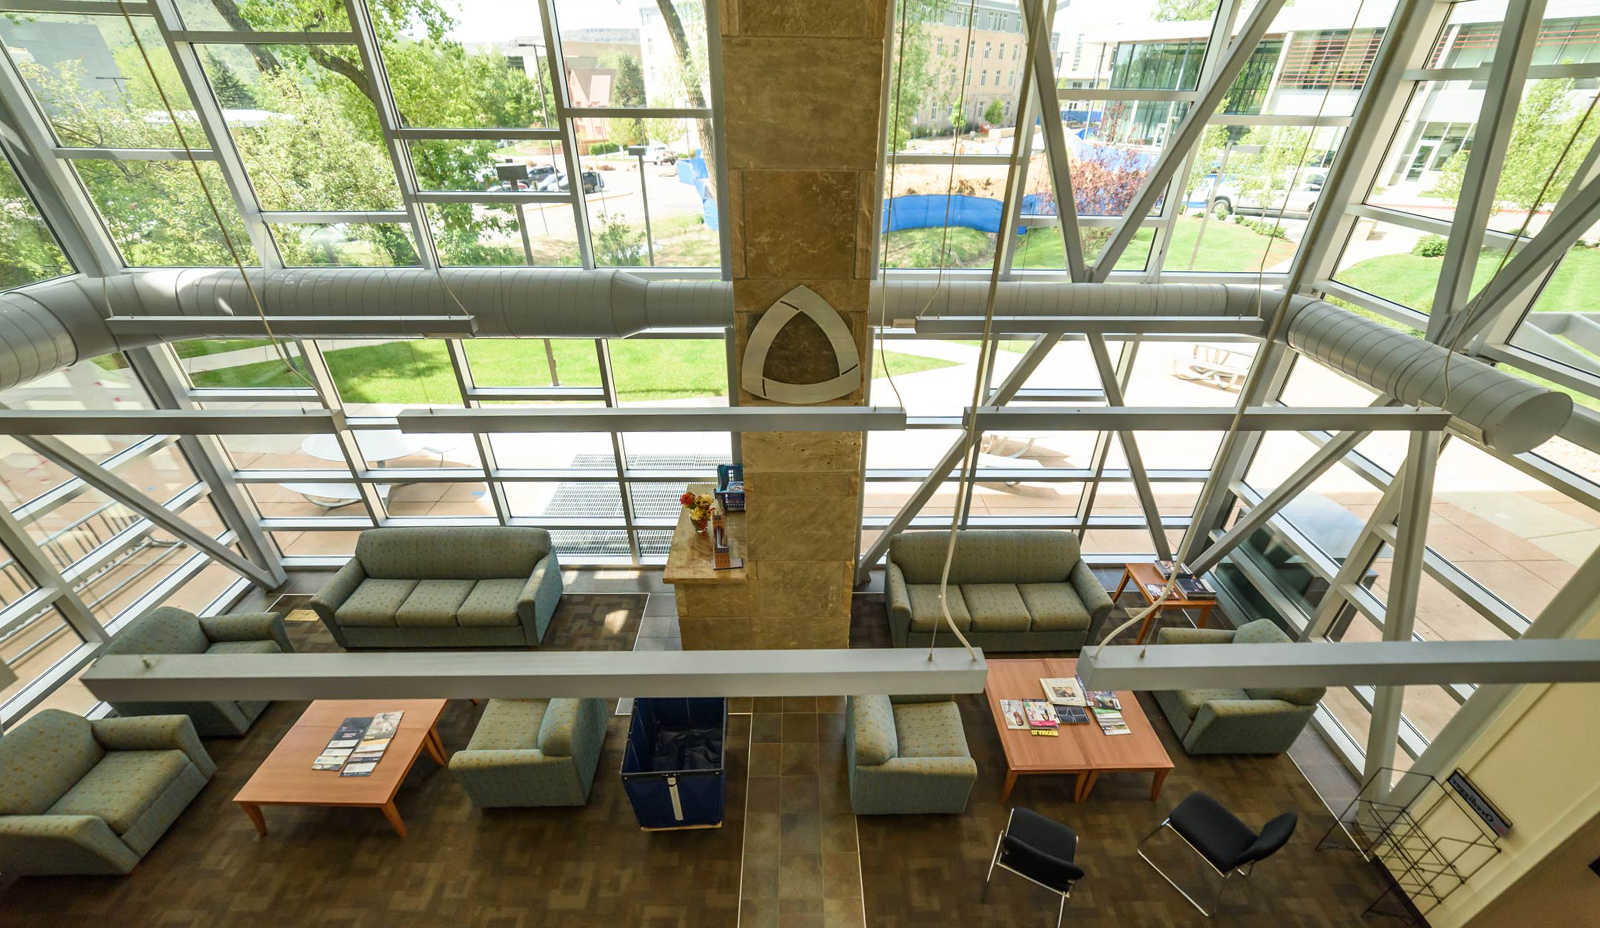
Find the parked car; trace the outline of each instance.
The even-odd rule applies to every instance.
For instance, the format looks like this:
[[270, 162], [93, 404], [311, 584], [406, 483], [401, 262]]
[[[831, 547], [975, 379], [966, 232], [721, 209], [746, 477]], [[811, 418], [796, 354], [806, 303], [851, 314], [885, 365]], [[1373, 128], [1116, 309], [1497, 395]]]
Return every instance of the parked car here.
[[508, 170], [512, 165], [499, 165], [495, 173], [486, 176], [487, 192], [507, 192], [537, 190], [542, 181], [558, 172], [555, 167], [547, 165], [529, 166], [525, 168], [527, 178], [518, 178], [514, 181], [504, 178], [503, 173], [517, 173]]
[[[567, 173], [559, 172], [548, 177], [538, 186], [538, 190], [548, 192], [567, 192], [570, 188]], [[604, 178], [597, 172], [593, 171], [583, 171], [581, 175], [582, 188], [585, 194], [592, 194], [605, 188]]]
[[655, 165], [671, 165], [676, 163], [677, 155], [662, 143], [650, 143], [644, 156], [645, 160]]
[[1205, 209], [1209, 197], [1213, 216], [1223, 219], [1234, 213], [1242, 215], [1278, 215], [1280, 208], [1284, 216], [1309, 216], [1316, 204], [1325, 179], [1325, 174], [1319, 171], [1301, 175], [1297, 184], [1288, 191], [1287, 199], [1281, 190], [1264, 194], [1269, 203], [1258, 202], [1264, 196], [1262, 191], [1244, 192], [1239, 185], [1237, 178], [1225, 177], [1217, 185], [1215, 175], [1208, 176], [1193, 193], [1187, 206], [1196, 209]]

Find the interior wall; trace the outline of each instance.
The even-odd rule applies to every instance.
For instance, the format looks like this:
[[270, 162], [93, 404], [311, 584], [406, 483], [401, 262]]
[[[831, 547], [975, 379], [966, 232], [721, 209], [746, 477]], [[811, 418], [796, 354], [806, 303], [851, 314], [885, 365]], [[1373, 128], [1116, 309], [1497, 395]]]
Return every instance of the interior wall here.
[[[1495, 718], [1456, 763], [1512, 824], [1511, 832], [1499, 842], [1500, 850], [1480, 871], [1426, 916], [1432, 928], [1524, 928], [1529, 925], [1600, 926], [1600, 877], [1587, 868], [1588, 862], [1600, 856], [1600, 738], [1595, 737], [1600, 683], [1528, 686]], [[1448, 801], [1422, 823], [1425, 831], [1432, 837], [1470, 834], [1473, 824]], [[1600, 639], [1600, 617], [1593, 616], [1578, 637]]]

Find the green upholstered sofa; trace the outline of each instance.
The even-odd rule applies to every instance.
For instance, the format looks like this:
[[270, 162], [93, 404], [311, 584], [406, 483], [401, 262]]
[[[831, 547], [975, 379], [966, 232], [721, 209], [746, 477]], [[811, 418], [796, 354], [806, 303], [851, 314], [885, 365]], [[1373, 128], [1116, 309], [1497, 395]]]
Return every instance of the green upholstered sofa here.
[[[101, 654], [238, 654], [289, 653], [293, 651], [280, 616], [272, 613], [262, 613], [201, 617], [174, 607], [160, 607], [133, 620], [108, 643]], [[118, 716], [187, 715], [201, 736], [238, 736], [246, 733], [253, 722], [270, 703], [266, 701], [219, 701], [207, 702], [111, 703]]]
[[61, 710], [43, 710], [0, 738], [0, 873], [31, 875], [126, 874], [133, 868], [204, 787], [216, 769], [186, 715], [90, 720]]
[[[1189, 754], [1280, 754], [1286, 751], [1308, 723], [1326, 690], [1322, 687], [1156, 691], [1153, 696]], [[1292, 641], [1274, 622], [1263, 618], [1234, 629], [1161, 628], [1155, 640], [1160, 644], [1280, 643]]]
[[477, 807], [582, 806], [587, 802], [599, 760], [609, 715], [606, 701], [599, 698], [559, 698], [548, 700], [489, 700], [467, 747], [451, 756], [448, 766]]
[[947, 696], [896, 696], [870, 695], [851, 697], [847, 702], [846, 737], [851, 803], [856, 814], [960, 813], [965, 809], [978, 769], [968, 750], [958, 706]]
[[[1069, 650], [1083, 648], [1113, 609], [1110, 596], [1080, 556], [1076, 535], [1061, 531], [959, 531], [948, 584], [951, 618], [975, 646], [994, 651]], [[944, 644], [955, 644], [940, 607], [939, 586], [948, 544], [948, 532], [911, 532], [894, 537], [889, 547], [886, 590], [891, 632], [895, 646], [927, 646], [937, 623]]]
[[378, 528], [361, 532], [353, 558], [312, 598], [311, 605], [343, 648], [361, 648], [538, 646], [546, 630], [563, 590], [560, 569], [548, 532], [539, 528], [486, 526]]

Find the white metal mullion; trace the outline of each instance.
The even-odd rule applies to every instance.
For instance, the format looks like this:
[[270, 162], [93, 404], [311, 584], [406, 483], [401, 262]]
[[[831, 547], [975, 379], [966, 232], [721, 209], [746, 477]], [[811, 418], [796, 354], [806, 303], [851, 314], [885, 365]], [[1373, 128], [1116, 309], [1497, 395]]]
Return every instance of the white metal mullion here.
[[1390, 144], [1414, 94], [1405, 90], [1403, 72], [1409, 65], [1425, 63], [1449, 14], [1450, 3], [1397, 3], [1352, 114], [1349, 130], [1345, 133], [1291, 265], [1289, 290], [1296, 293], [1314, 281], [1331, 278], [1358, 218], [1345, 211], [1346, 205], [1363, 202], [1382, 168]]
[[1030, 13], [1040, 21], [1024, 23], [1030, 42], [1034, 44], [1035, 84], [1047, 159], [1063, 242], [1067, 270], [1072, 280], [1081, 282], [1088, 279], [1088, 269], [1084, 257], [1079, 220], [1070, 174], [1070, 161], [1066, 150], [1053, 57], [1049, 48], [1049, 37], [1056, 13], [1055, 0], [1038, 0], [1041, 8], [1036, 8], [1027, 0], [1022, 0], [1020, 6], [1026, 21]]
[[[1013, 180], [1010, 213], [1003, 213], [996, 246], [1000, 251], [1000, 280], [1010, 279], [1019, 237], [1016, 230], [1021, 221], [1022, 201], [1027, 187], [1033, 130], [1033, 114], [1037, 107], [1037, 98], [1033, 91], [1031, 75], [1024, 74], [1018, 98], [1014, 132], [1022, 135], [1021, 144], [1015, 146], [1015, 157], [1009, 160]], [[988, 369], [992, 372], [992, 364]]]
[[374, 484], [357, 478], [366, 468], [365, 457], [346, 419], [342, 399], [332, 378], [319, 343], [314, 340], [307, 339], [298, 341], [307, 372], [326, 409], [334, 414], [336, 428], [334, 434], [349, 473], [372, 526], [381, 526], [388, 515], [386, 505]]
[[1543, 20], [1547, 0], [1509, 0], [1474, 133], [1475, 141], [1467, 161], [1427, 325], [1427, 340], [1438, 342], [1448, 324], [1469, 297], [1509, 143], [1513, 121], [1522, 99], [1528, 70]]
[[[625, 535], [633, 563], [640, 564], [640, 553], [631, 498], [631, 486], [626, 474], [626, 451], [623, 438], [619, 432], [612, 431], [610, 435], [613, 451]], [[608, 339], [595, 339], [598, 365], [607, 408], [620, 406], [614, 384]]]
[[97, 644], [107, 639], [106, 633], [70, 584], [5, 506], [0, 506], [0, 541], [37, 587], [46, 591], [69, 625], [86, 643]]
[[[495, 508], [497, 518], [502, 525], [509, 524], [510, 515], [509, 504], [502, 485], [494, 476], [498, 463], [493, 451], [491, 435], [484, 432], [473, 432], [473, 439], [479, 454], [488, 493]], [[446, 344], [464, 408], [481, 407], [482, 403], [472, 397], [475, 383], [463, 341], [459, 339], [447, 339]]]
[[[1393, 642], [1412, 640], [1435, 472], [1440, 442], [1438, 433], [1418, 431], [1411, 434], [1397, 526], [1397, 542], [1394, 546], [1387, 602], [1384, 609], [1383, 640]], [[1400, 730], [1405, 686], [1390, 685], [1377, 687], [1371, 714], [1363, 780], [1369, 780], [1382, 769], [1393, 766], [1395, 749]], [[1391, 784], [1379, 778], [1376, 782], [1378, 798], [1386, 797]]]
[[182, 31], [181, 19], [171, 0], [152, 0], [155, 22], [165, 42], [229, 192], [263, 267], [282, 268], [283, 262], [278, 247], [261, 215], [262, 210], [219, 104], [213, 95], [198, 54], [192, 44], [174, 37]]
[[[1085, 539], [1100, 485], [1106, 480], [1106, 467], [1113, 438], [1109, 431], [1098, 431], [1091, 454], [1092, 474], [1081, 491], [1076, 512], [1081, 525], [1079, 532], [1080, 543]], [[1115, 377], [1124, 395], [1130, 383], [1137, 356], [1139, 345], [1137, 341], [1124, 341], [1119, 355]], [[1102, 388], [1101, 397], [1109, 406], [1109, 396]]]
[[[545, 50], [551, 81], [551, 90], [557, 125], [562, 135], [561, 142], [569, 180], [568, 192], [573, 211], [580, 265], [585, 269], [595, 269], [595, 263], [589, 231], [586, 202], [582, 186], [581, 163], [577, 151], [575, 124], [569, 99], [569, 89], [565, 78], [564, 59], [557, 27], [553, 0], [537, 0], [546, 41]], [[708, 34], [711, 23], [708, 19]]]
[[422, 206], [417, 199], [418, 183], [412, 169], [408, 146], [395, 135], [400, 120], [381, 55], [375, 30], [364, 0], [343, 0], [354, 34], [352, 38], [362, 59], [375, 103], [376, 116], [396, 179], [403, 209], [408, 213], [420, 266], [427, 269], [436, 269], [440, 262]]
[[720, 5], [725, 0], [705, 0], [708, 81], [710, 94], [711, 121], [713, 138], [702, 142], [712, 148], [716, 170], [714, 200], [717, 209], [721, 279], [727, 281], [732, 280], [731, 223], [738, 220], [730, 213], [730, 199], [727, 193], [729, 184], [724, 124], [725, 113], [722, 75], [721, 30], [712, 26], [721, 22]]
[[[1123, 448], [1128, 468], [1158, 555], [1163, 560], [1172, 560], [1171, 548], [1137, 443], [1135, 433], [1129, 429], [1115, 433]], [[1107, 399], [1108, 406], [1126, 406], [1123, 390], [1111, 360], [1102, 333], [1089, 333], [1088, 341]]]

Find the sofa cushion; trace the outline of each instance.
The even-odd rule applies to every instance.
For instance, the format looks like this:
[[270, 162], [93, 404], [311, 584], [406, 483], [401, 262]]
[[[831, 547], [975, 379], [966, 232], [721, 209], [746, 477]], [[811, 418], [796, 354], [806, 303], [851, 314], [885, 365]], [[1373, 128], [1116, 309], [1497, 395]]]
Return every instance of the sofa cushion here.
[[897, 752], [899, 757], [969, 757], [958, 707], [954, 701], [894, 704], [893, 709], [897, 739]]
[[859, 766], [879, 766], [897, 755], [897, 740], [894, 710], [889, 697], [882, 695], [851, 696], [849, 702], [851, 733], [855, 763]]
[[[908, 584], [907, 592], [912, 614], [910, 630], [923, 633], [931, 632], [936, 625], [944, 630], [948, 629], [943, 620], [943, 611], [940, 604], [938, 583], [928, 584]], [[971, 618], [960, 588], [952, 582], [947, 588], [950, 615], [957, 628], [965, 631], [971, 627]]]
[[205, 653], [210, 654], [275, 654], [280, 653], [280, 649], [275, 641], [269, 640], [258, 640], [256, 641], [227, 641], [215, 642], [208, 647]]
[[335, 611], [335, 619], [340, 626], [357, 627], [396, 627], [395, 615], [418, 582], [413, 579], [369, 579], [363, 580], [352, 595]]
[[1030, 616], [1029, 611], [1015, 585], [1010, 583], [962, 584], [961, 591], [971, 619], [971, 628], [975, 631], [1025, 631], [1029, 630]]
[[1304, 687], [1292, 688], [1246, 688], [1245, 691], [1252, 700], [1280, 700], [1301, 706], [1313, 706], [1319, 703], [1326, 694], [1325, 688], [1317, 687]]
[[152, 750], [148, 751], [111, 751], [48, 810], [50, 815], [88, 815], [103, 819], [120, 836], [132, 829], [147, 809], [159, 799], [171, 782], [179, 777], [189, 764], [187, 756], [180, 750]]
[[1067, 631], [1088, 630], [1091, 620], [1090, 613], [1071, 583], [1058, 583], [1039, 583], [1019, 584], [1017, 589], [1031, 617], [1030, 629], [1034, 631]]
[[1248, 698], [1245, 690], [1220, 688], [1212, 689], [1179, 690], [1174, 693], [1179, 705], [1188, 718], [1194, 719], [1205, 703], [1214, 700], [1240, 700]]
[[[1066, 580], [1079, 559], [1079, 544], [1074, 533], [1067, 531], [1032, 530], [1010, 531], [966, 530], [957, 532], [955, 554], [949, 578], [951, 584], [1059, 582]], [[949, 539], [948, 531], [902, 533], [891, 541], [889, 558], [903, 570], [907, 583], [937, 583], [943, 570]]]
[[549, 700], [539, 699], [522, 700], [506, 699], [491, 699], [486, 705], [466, 750], [537, 750], [541, 724], [549, 704]]
[[106, 752], [94, 738], [89, 720], [62, 710], [48, 709], [40, 712], [0, 737], [0, 815], [39, 815], [44, 813], [97, 765]]
[[448, 580], [426, 579], [418, 582], [395, 615], [396, 625], [400, 627], [457, 627], [457, 610], [474, 588], [476, 580]]
[[1288, 643], [1293, 640], [1269, 619], [1258, 619], [1239, 627], [1235, 632], [1232, 643], [1239, 644]]
[[470, 593], [457, 609], [456, 618], [460, 627], [489, 627], [516, 626], [520, 622], [517, 605], [527, 579], [490, 579], [477, 581]]
[[529, 578], [537, 564], [551, 549], [549, 532], [539, 528], [516, 526], [460, 526], [454, 527], [413, 527], [373, 529], [361, 532], [354, 554], [369, 577], [429, 579], [483, 579], [516, 577]]
[[135, 619], [120, 631], [105, 648], [104, 654], [167, 654], [204, 653], [209, 643], [198, 618], [191, 613], [174, 607], [159, 607]]

